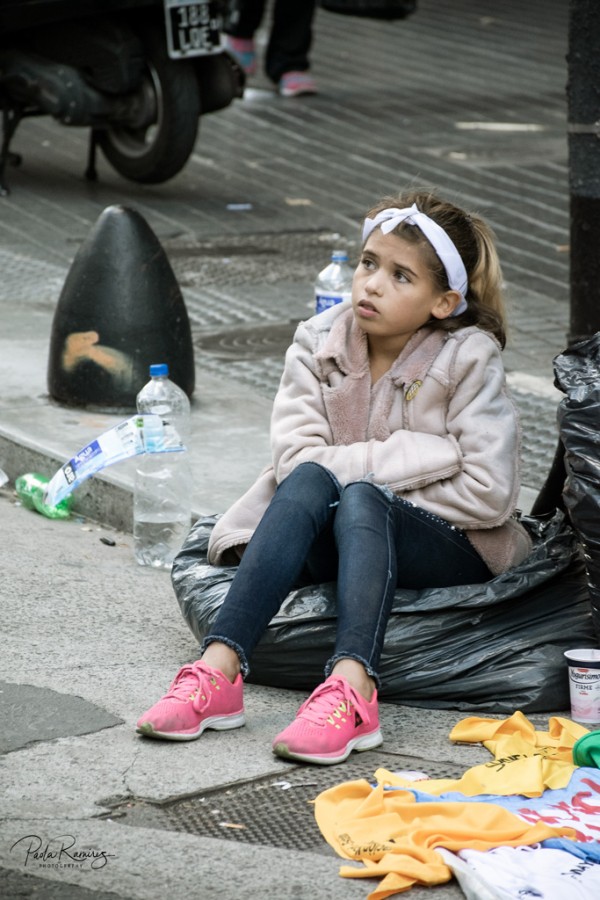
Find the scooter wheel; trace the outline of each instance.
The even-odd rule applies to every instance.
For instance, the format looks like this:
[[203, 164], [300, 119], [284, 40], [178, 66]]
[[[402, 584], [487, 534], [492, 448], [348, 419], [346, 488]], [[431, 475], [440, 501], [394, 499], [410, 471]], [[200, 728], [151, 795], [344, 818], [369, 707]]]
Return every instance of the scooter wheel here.
[[198, 133], [200, 106], [199, 88], [193, 64], [188, 61], [171, 60], [168, 56], [163, 35], [157, 29], [140, 34], [144, 50], [146, 69], [140, 93], [141, 112], [144, 122], [143, 126], [119, 124], [97, 132], [98, 145], [113, 168], [127, 179], [141, 183], [161, 183], [173, 177], [183, 168], [192, 153]]

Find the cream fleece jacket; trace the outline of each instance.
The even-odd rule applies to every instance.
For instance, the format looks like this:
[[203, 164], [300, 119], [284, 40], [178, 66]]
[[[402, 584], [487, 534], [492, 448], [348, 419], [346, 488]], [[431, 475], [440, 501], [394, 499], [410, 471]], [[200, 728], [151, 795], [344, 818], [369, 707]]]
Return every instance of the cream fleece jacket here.
[[209, 546], [209, 561], [217, 565], [232, 559], [226, 551], [247, 544], [277, 485], [301, 462], [315, 461], [330, 469], [342, 485], [361, 479], [369, 479], [464, 530], [495, 575], [522, 561], [532, 549], [526, 530], [513, 518], [519, 489], [519, 430], [517, 410], [507, 391], [499, 345], [492, 336], [473, 326], [451, 333], [424, 327], [414, 334], [389, 371], [373, 386], [371, 382], [366, 334], [356, 325], [351, 308], [346, 302], [299, 325], [287, 355], [280, 387], [274, 403], [271, 424], [272, 467], [265, 470], [250, 490], [216, 523]]

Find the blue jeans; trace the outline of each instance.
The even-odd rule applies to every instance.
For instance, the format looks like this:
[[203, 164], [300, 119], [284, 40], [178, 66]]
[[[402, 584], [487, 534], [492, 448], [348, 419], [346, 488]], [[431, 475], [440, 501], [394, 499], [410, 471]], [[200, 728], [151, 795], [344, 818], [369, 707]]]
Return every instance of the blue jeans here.
[[[312, 42], [312, 25], [315, 12], [316, 0], [275, 0], [272, 10], [272, 20], [265, 57], [265, 69], [267, 76], [276, 84], [287, 71], [306, 71], [310, 68], [309, 53]], [[252, 38], [260, 26], [267, 6], [267, 0], [230, 0], [229, 16], [224, 29], [226, 33], [239, 38]]]
[[493, 576], [464, 533], [440, 518], [367, 481], [352, 482], [342, 489], [333, 474], [321, 465], [309, 462], [299, 465], [280, 485], [245, 551], [231, 586], [203, 647], [218, 640], [233, 648], [240, 658], [243, 676], [248, 675], [251, 653], [289, 592], [303, 584], [337, 581], [337, 623], [335, 647], [325, 669], [326, 677], [339, 659], [350, 658], [360, 662], [379, 685], [377, 670], [396, 587], [416, 589], [485, 582]]

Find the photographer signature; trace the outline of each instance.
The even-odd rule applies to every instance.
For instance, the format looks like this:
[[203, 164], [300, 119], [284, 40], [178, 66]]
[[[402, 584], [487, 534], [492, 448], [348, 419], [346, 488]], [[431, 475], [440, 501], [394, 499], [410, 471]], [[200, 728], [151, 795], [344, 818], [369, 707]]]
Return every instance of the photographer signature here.
[[82, 866], [89, 863], [91, 869], [100, 869], [104, 867], [110, 858], [114, 858], [116, 854], [110, 854], [104, 851], [91, 848], [75, 849], [76, 839], [73, 835], [62, 835], [46, 840], [35, 834], [29, 834], [18, 839], [10, 848], [11, 852], [17, 850], [24, 853], [24, 865], [26, 866], [33, 861], [45, 867], [52, 866], [72, 867], [76, 865]]

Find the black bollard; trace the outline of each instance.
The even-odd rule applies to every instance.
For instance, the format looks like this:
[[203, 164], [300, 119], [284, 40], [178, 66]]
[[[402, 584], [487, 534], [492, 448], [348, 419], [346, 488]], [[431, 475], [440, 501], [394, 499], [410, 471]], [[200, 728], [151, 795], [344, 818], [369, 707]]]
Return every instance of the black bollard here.
[[137, 211], [120, 206], [112, 206], [105, 209], [76, 255], [65, 281], [53, 319], [48, 369], [48, 387], [51, 397], [66, 405], [113, 412], [134, 412], [136, 395], [148, 380], [149, 364], [168, 363], [171, 379], [191, 397], [195, 383], [195, 370], [189, 318], [179, 286], [167, 257], [158, 239], [145, 220]]

